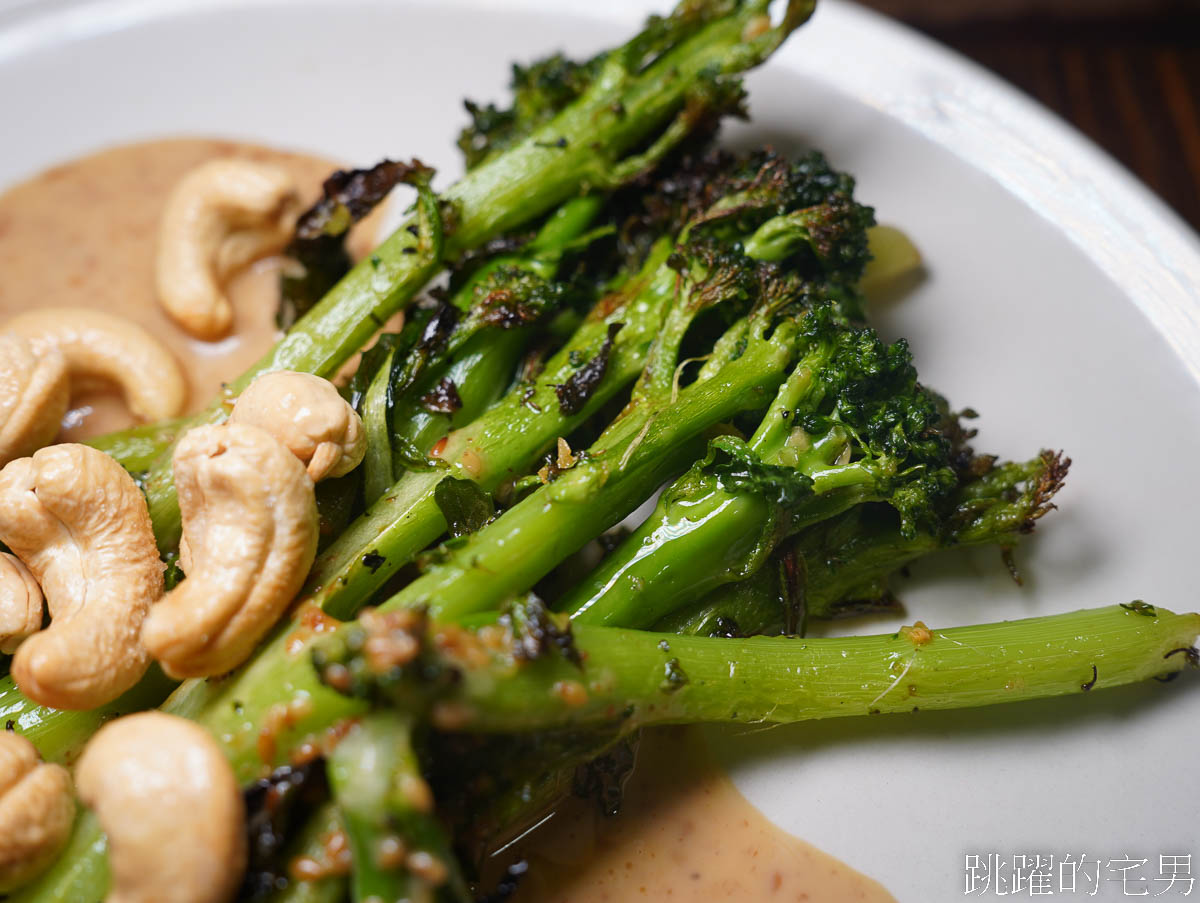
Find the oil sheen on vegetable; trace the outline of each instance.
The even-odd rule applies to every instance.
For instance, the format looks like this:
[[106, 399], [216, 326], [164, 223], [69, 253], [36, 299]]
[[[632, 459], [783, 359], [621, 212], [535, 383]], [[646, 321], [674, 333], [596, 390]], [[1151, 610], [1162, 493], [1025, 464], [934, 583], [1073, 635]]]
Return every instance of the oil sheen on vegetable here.
[[[225, 287], [235, 307], [235, 332], [215, 344], [191, 339], [169, 321], [154, 298], [153, 273], [158, 222], [167, 193], [185, 172], [211, 158], [233, 156], [275, 163], [292, 172], [310, 200], [334, 164], [319, 158], [226, 141], [179, 139], [130, 144], [58, 165], [0, 194], [0, 318], [34, 307], [84, 306], [129, 316], [159, 336], [183, 364], [189, 382], [189, 411], [201, 408], [221, 391], [223, 381], [245, 371], [278, 337], [275, 325], [280, 260], [269, 257], [238, 275]], [[830, 901], [894, 901], [877, 883], [769, 823], [706, 758], [699, 733], [672, 729], [650, 732], [627, 790], [622, 815], [601, 820], [589, 806], [572, 801], [509, 853], [527, 856], [533, 868], [515, 900], [527, 903], [594, 903], [631, 899]], [[74, 396], [60, 439], [78, 440], [131, 425], [131, 417], [119, 399], [102, 388], [91, 387]], [[368, 220], [352, 239], [352, 250], [360, 257], [375, 226]]]

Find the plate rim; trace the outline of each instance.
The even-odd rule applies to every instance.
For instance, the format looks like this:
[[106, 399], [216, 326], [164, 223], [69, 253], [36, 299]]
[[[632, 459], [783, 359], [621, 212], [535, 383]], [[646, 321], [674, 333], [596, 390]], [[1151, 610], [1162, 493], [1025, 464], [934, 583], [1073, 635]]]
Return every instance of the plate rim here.
[[[989, 70], [908, 26], [847, 0], [819, 0], [813, 22], [801, 28], [766, 64], [813, 78], [915, 131], [995, 182], [1058, 230], [1136, 306], [1175, 353], [1195, 383], [1200, 384], [1200, 235], [1135, 175], [1069, 123]], [[0, 67], [20, 55], [159, 19], [199, 12], [294, 6], [290, 0], [0, 0]], [[649, 12], [665, 10], [670, 0], [608, 0], [601, 8], [584, 0], [401, 0], [413, 6], [470, 10], [502, 7], [632, 25]], [[396, 0], [359, 0], [364, 5], [395, 7]], [[853, 65], [847, 66], [843, 47], [857, 46]], [[302, 5], [322, 5], [330, 0], [299, 0]], [[804, 39], [819, 28], [821, 41]]]

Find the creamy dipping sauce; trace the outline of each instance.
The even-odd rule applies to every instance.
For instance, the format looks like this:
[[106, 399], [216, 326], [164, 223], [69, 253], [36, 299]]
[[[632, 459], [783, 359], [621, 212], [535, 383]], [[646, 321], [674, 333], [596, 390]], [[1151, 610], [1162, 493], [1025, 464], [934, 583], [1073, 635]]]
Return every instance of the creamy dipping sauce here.
[[[225, 141], [182, 139], [150, 142], [115, 148], [54, 167], [0, 195], [0, 330], [4, 317], [33, 307], [82, 306], [130, 316], [164, 341], [183, 365], [189, 384], [189, 410], [199, 409], [220, 392], [221, 384], [251, 366], [274, 343], [279, 259], [265, 259], [238, 275], [225, 287], [235, 309], [235, 332], [215, 344], [191, 339], [166, 317], [155, 300], [153, 272], [159, 218], [168, 192], [187, 171], [211, 158], [231, 156], [279, 164], [294, 175], [309, 203], [334, 164], [318, 158]], [[731, 782], [708, 761], [699, 733], [671, 728], [651, 733], [643, 743], [620, 817], [602, 820], [591, 806], [573, 800], [517, 846], [533, 866], [514, 903], [595, 903], [630, 900], [759, 900], [894, 903], [894, 899], [875, 882], [771, 824], [741, 796]], [[74, 397], [60, 440], [76, 440], [131, 425], [134, 420], [117, 397], [93, 387]], [[365, 221], [352, 239], [352, 252], [365, 253], [374, 226]]]
[[531, 866], [512, 903], [615, 903], [632, 900], [715, 901], [803, 901], [807, 903], [896, 903], [880, 884], [772, 824], [741, 795], [731, 781], [710, 761], [702, 735], [697, 730], [672, 728], [647, 731], [639, 748], [636, 767], [626, 787], [620, 816], [601, 817], [592, 803], [574, 799], [504, 854], [505, 863], [524, 856]]
[[[275, 325], [280, 257], [265, 258], [233, 277], [224, 288], [235, 310], [235, 328], [229, 337], [213, 343], [192, 339], [170, 320], [157, 303], [153, 284], [158, 224], [169, 192], [183, 175], [200, 164], [217, 157], [237, 157], [281, 166], [297, 180], [305, 206], [318, 198], [322, 181], [337, 165], [325, 159], [219, 140], [182, 139], [147, 142], [114, 148], [53, 167], [0, 195], [0, 329], [6, 316], [32, 308], [67, 306], [94, 308], [131, 317], [161, 339], [182, 364], [189, 385], [188, 411], [200, 409], [219, 393], [222, 382], [246, 370], [271, 347], [279, 334]], [[117, 395], [100, 387], [85, 388], [74, 395], [59, 440], [75, 441], [130, 426], [135, 422]], [[356, 235], [361, 253], [364, 235]]]

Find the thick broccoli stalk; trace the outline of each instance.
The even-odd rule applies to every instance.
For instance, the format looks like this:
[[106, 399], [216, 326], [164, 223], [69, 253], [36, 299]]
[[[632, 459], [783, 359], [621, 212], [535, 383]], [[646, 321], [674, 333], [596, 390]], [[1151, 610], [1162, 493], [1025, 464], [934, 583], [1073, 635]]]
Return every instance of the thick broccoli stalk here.
[[[604, 54], [584, 91], [505, 150], [483, 161], [437, 198], [430, 193], [423, 169], [414, 165], [412, 178], [420, 193], [416, 212], [366, 260], [359, 263], [289, 330], [271, 351], [228, 387], [234, 397], [259, 373], [289, 368], [329, 377], [372, 337], [378, 326], [407, 305], [442, 265], [496, 237], [536, 219], [570, 198], [591, 189], [611, 190], [653, 167], [706, 119], [713, 102], [726, 105], [730, 81], [764, 61], [812, 12], [813, 0], [790, 0], [778, 25], [766, 18], [770, 0], [686, 0], [668, 17], [652, 19], [633, 40]], [[145, 485], [160, 547], [167, 552], [179, 542], [179, 518], [168, 455], [164, 454], [151, 470]], [[227, 415], [223, 396], [185, 425], [222, 421]]]

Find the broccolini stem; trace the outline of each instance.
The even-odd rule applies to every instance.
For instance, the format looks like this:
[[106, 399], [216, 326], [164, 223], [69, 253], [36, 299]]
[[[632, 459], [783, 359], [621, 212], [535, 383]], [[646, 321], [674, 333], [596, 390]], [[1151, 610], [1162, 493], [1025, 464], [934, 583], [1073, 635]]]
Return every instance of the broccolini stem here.
[[[1061, 455], [1044, 451], [1037, 459], [996, 465], [985, 474], [967, 479], [957, 489], [941, 529], [904, 536], [896, 512], [883, 504], [860, 506], [806, 530], [781, 544], [778, 555], [790, 555], [798, 562], [803, 581], [803, 613], [812, 618], [825, 619], [886, 606], [889, 597], [888, 577], [909, 563], [940, 550], [956, 547], [991, 545], [1006, 549], [1016, 545], [1049, 510], [1070, 462]], [[747, 580], [721, 587], [695, 605], [686, 606], [656, 622], [653, 629], [665, 632], [706, 635], [736, 632], [744, 636], [785, 632], [784, 591], [777, 567], [764, 567]]]
[[364, 717], [339, 741], [327, 760], [329, 780], [347, 832], [353, 857], [352, 888], [354, 900], [382, 899], [430, 903], [436, 898], [466, 902], [470, 899], [443, 830], [433, 813], [433, 797], [421, 774], [411, 742], [412, 725], [408, 714], [382, 710]]
[[727, 362], [708, 379], [699, 380], [679, 392], [674, 401], [669, 390], [664, 398], [637, 397], [571, 469], [541, 487], [464, 541], [381, 606], [381, 610], [423, 606], [435, 619], [456, 620], [465, 615], [498, 607], [504, 600], [527, 589], [573, 552], [631, 512], [662, 483], [700, 453], [700, 432], [747, 409], [761, 406], [782, 380], [799, 344], [792, 323], [779, 324], [769, 338], [751, 337], [740, 357]]
[[[528, 343], [533, 324], [479, 327], [486, 320], [476, 319], [475, 325], [464, 330], [465, 342], [451, 336], [448, 359], [429, 367], [427, 373], [396, 398], [392, 381], [393, 360], [400, 351], [394, 351], [378, 370], [364, 397], [363, 415], [369, 441], [364, 466], [365, 501], [370, 506], [393, 485], [400, 469], [394, 466], [393, 444], [400, 443], [411, 456], [425, 456], [453, 425], [462, 426], [476, 419], [503, 394]], [[535, 236], [518, 251], [493, 257], [477, 268], [450, 300], [450, 305], [464, 313], [481, 309], [493, 310], [491, 288], [507, 289], [525, 273], [549, 283], [555, 276], [565, 252], [586, 233], [605, 202], [601, 195], [589, 195], [570, 199], [550, 215]], [[453, 388], [460, 407], [450, 414], [432, 411], [421, 401], [424, 394], [445, 379]], [[503, 280], [493, 285], [492, 277], [502, 272]], [[514, 310], [511, 315], [516, 320], [521, 313]], [[543, 318], [551, 311], [540, 311]]]
[[514, 732], [618, 722], [628, 731], [649, 724], [704, 722], [783, 723], [838, 716], [968, 707], [1061, 695], [1074, 695], [1173, 673], [1196, 661], [1193, 645], [1200, 631], [1200, 614], [1177, 614], [1144, 606], [1112, 606], [1063, 614], [943, 630], [916, 625], [893, 634], [839, 638], [754, 637], [746, 639], [688, 637], [582, 625], [572, 630], [582, 666], [554, 653], [515, 667], [510, 655], [494, 654], [486, 665], [460, 664], [459, 676], [434, 702], [433, 723], [441, 729]]
[[153, 665], [139, 683], [112, 702], [95, 709], [84, 711], [61, 710], [40, 706], [27, 699], [15, 685], [10, 674], [0, 678], [0, 726], [11, 724], [12, 728], [31, 741], [45, 760], [60, 763], [71, 763], [87, 741], [104, 723], [121, 714], [145, 710], [159, 705], [176, 684], [165, 676], [157, 665]]
[[[487, 492], [494, 492], [501, 484], [525, 474], [541, 452], [590, 417], [637, 376], [674, 294], [675, 273], [664, 264], [671, 248], [670, 240], [661, 240], [640, 271], [615, 294], [601, 300], [563, 348], [548, 360], [542, 372], [530, 386], [518, 386], [473, 422], [451, 432], [434, 451], [441, 466], [427, 471], [408, 471], [318, 557], [302, 596], [335, 616], [347, 617], [401, 568], [446, 530], [446, 521], [435, 500], [434, 489], [447, 475], [472, 480]], [[616, 323], [623, 324], [614, 339], [603, 376], [581, 407], [568, 413], [560, 405], [555, 387], [567, 383], [578, 370], [578, 359], [593, 359]]]
[[[515, 145], [473, 168], [435, 202], [423, 196], [414, 215], [301, 318], [275, 347], [228, 388], [234, 397], [259, 373], [289, 368], [329, 377], [369, 339], [381, 323], [406, 306], [446, 259], [453, 259], [496, 236], [536, 218], [583, 190], [614, 187], [650, 168], [683, 139], [708, 111], [705, 101], [716, 83], [761, 64], [812, 12], [813, 0], [791, 0], [779, 25], [759, 29], [770, 0], [697, 3], [687, 0], [669, 19], [652, 21], [646, 32], [605, 56], [590, 86], [568, 106]], [[169, 552], [179, 541], [178, 509], [170, 474], [170, 457], [164, 452], [147, 478], [147, 493], [160, 548]], [[225, 419], [225, 397], [188, 421], [191, 426]], [[637, 146], [649, 146], [648, 152], [626, 157]], [[414, 237], [408, 230], [419, 223], [421, 235]], [[442, 241], [442, 216], [448, 221]]]
[[[332, 838], [344, 833], [342, 818], [335, 803], [325, 803], [310, 814], [295, 839], [289, 843], [287, 854], [289, 873], [287, 887], [276, 890], [266, 898], [266, 903], [342, 903], [349, 898], [348, 880], [335, 863], [329, 861], [331, 855], [337, 855], [330, 848]], [[297, 865], [302, 873], [305, 865], [312, 865], [318, 872], [327, 871], [325, 875], [307, 877], [297, 874]]]
[[119, 462], [127, 471], [137, 476], [148, 470], [157, 458], [171, 445], [188, 419], [180, 417], [136, 426], [90, 439], [83, 443], [102, 451]]
[[[818, 413], [832, 402], [865, 406], [876, 400], [872, 383], [882, 368], [880, 362], [899, 358], [868, 330], [832, 326], [830, 333], [814, 340], [781, 388], [753, 436], [746, 442], [724, 436], [712, 441], [710, 454], [662, 493], [653, 513], [592, 573], [568, 593], [558, 606], [578, 622], [645, 628], [687, 602], [756, 572], [786, 536], [864, 502], [884, 499], [908, 484], [895, 478], [901, 471], [913, 476], [943, 462], [937, 459], [907, 460], [907, 452], [878, 454], [853, 442], [849, 428]], [[915, 373], [906, 363], [907, 385], [886, 379], [885, 396], [896, 411], [910, 407], [913, 419], [931, 411], [924, 395], [915, 389]], [[838, 348], [852, 348], [851, 364], [870, 374], [858, 382], [845, 376], [846, 356]], [[834, 377], [844, 384], [835, 400], [826, 383]], [[863, 456], [851, 462], [852, 449]]]

